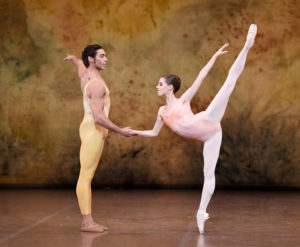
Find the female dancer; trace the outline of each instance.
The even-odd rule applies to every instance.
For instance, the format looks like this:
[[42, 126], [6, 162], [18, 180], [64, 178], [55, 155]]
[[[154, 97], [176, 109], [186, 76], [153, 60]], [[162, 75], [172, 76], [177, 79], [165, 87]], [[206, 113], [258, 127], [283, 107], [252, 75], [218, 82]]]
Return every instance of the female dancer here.
[[164, 122], [177, 134], [184, 137], [196, 139], [204, 142], [203, 157], [204, 155], [204, 182], [199, 210], [196, 217], [198, 226], [200, 233], [204, 233], [204, 222], [210, 217], [206, 211], [208, 205], [215, 188], [215, 169], [219, 154], [222, 137], [222, 131], [220, 123], [226, 110], [229, 98], [244, 67], [249, 49], [253, 46], [257, 30], [257, 26], [253, 23], [249, 29], [245, 45], [230, 69], [226, 80], [218, 93], [205, 111], [195, 114], [191, 112], [190, 102], [200, 86], [202, 82], [212, 67], [217, 57], [226, 53], [225, 49], [228, 45], [228, 43], [224, 45], [214, 54], [210, 60], [201, 71], [193, 84], [180, 98], [176, 98], [174, 94], [179, 90], [181, 81], [179, 77], [175, 75], [166, 75], [160, 78], [157, 88], [157, 92], [159, 96], [165, 96], [167, 104], [159, 108], [157, 120], [152, 130], [144, 131], [140, 131], [132, 130], [133, 134], [148, 137], [152, 137], [157, 136]]

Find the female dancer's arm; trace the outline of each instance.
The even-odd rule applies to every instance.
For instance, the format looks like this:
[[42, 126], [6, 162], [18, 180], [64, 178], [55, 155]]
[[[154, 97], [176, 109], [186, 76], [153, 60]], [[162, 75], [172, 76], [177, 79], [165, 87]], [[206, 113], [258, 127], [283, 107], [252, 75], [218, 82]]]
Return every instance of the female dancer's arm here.
[[186, 90], [186, 92], [180, 97], [182, 98], [184, 102], [190, 102], [191, 100], [198, 90], [202, 82], [209, 72], [214, 64], [218, 56], [225, 54], [228, 51], [222, 51], [230, 44], [226, 43], [215, 53], [209, 61], [201, 70], [198, 75], [198, 76], [190, 88]]
[[156, 122], [152, 130], [141, 131], [133, 130], [132, 129], [132, 133], [140, 136], [147, 137], [156, 137], [160, 131], [163, 125], [163, 120], [161, 116], [162, 111], [162, 107], [159, 108], [161, 109], [159, 109]]
[[73, 55], [69, 54], [66, 54], [68, 55], [64, 58], [65, 62], [67, 60], [71, 60], [72, 62], [75, 66], [77, 68], [78, 74], [80, 78], [85, 74], [86, 70], [86, 68], [81, 59], [80, 59]]

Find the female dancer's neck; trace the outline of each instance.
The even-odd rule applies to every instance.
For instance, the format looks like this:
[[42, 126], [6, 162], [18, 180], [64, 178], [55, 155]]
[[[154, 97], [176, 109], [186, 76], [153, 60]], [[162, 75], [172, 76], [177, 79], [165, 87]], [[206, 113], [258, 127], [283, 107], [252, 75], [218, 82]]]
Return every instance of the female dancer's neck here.
[[166, 105], [171, 105], [177, 101], [177, 99], [174, 94], [173, 92], [169, 92], [165, 95], [166, 99]]

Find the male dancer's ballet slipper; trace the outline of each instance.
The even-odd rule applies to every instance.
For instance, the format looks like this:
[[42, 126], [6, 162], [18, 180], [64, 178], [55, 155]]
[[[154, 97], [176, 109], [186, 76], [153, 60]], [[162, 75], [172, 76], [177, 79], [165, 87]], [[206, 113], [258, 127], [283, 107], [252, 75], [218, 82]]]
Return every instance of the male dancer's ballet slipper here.
[[209, 214], [207, 213], [203, 213], [205, 214], [199, 215], [197, 213], [196, 219], [197, 217], [197, 223], [200, 234], [203, 234], [204, 232], [204, 227], [205, 221], [209, 219]]
[[247, 40], [245, 46], [248, 49], [250, 49], [254, 44], [255, 37], [257, 33], [257, 25], [255, 24], [251, 24], [249, 28], [247, 36]]
[[84, 232], [95, 232], [100, 233], [104, 232], [108, 230], [108, 228], [100, 225], [94, 225], [96, 226], [85, 227], [81, 227], [81, 231]]

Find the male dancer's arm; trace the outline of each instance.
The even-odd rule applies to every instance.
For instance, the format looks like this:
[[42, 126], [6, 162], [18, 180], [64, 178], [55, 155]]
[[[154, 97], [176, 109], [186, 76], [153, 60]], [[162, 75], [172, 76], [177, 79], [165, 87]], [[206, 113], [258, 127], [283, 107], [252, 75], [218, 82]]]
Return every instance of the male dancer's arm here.
[[86, 68], [81, 59], [77, 58], [75, 55], [67, 54], [68, 55], [64, 58], [65, 62], [67, 60], [71, 60], [74, 65], [77, 69], [79, 77], [82, 78], [82, 77], [85, 73], [86, 72]]
[[[110, 121], [106, 116], [103, 111], [104, 103], [103, 97], [105, 93], [106, 93], [105, 88], [100, 86], [100, 89], [93, 90], [96, 88], [93, 88], [90, 93], [91, 99], [91, 105], [94, 116], [95, 122], [100, 125], [108, 129], [124, 136], [129, 137], [133, 135], [132, 133], [129, 133], [129, 127], [127, 127], [122, 129], [117, 126]], [[81, 59], [80, 59], [73, 55], [69, 54], [67, 54], [67, 56], [63, 59], [66, 60], [71, 60], [77, 69], [79, 77], [83, 80], [83, 77], [87, 75], [86, 72], [86, 68]], [[91, 85], [90, 85], [90, 87], [96, 87]]]
[[120, 128], [116, 125], [105, 115], [103, 111], [104, 107], [104, 96], [106, 92], [104, 86], [98, 83], [92, 83], [88, 86], [87, 90], [87, 94], [91, 99], [91, 106], [95, 122], [97, 124], [104, 127], [105, 128], [121, 135], [128, 137], [132, 136], [134, 134], [130, 133], [130, 132], [128, 127], [122, 129]]
[[201, 70], [198, 75], [198, 76], [190, 88], [186, 90], [186, 92], [181, 96], [181, 100], [182, 98], [184, 102], [190, 102], [198, 90], [204, 79], [213, 66], [218, 56], [225, 54], [228, 51], [222, 51], [230, 44], [226, 43], [215, 53], [209, 61]]
[[156, 137], [160, 131], [163, 125], [163, 121], [161, 116], [162, 108], [163, 107], [161, 107], [158, 112], [157, 119], [155, 124], [152, 130], [141, 131], [133, 130], [129, 129], [129, 132], [140, 136], [147, 137]]

